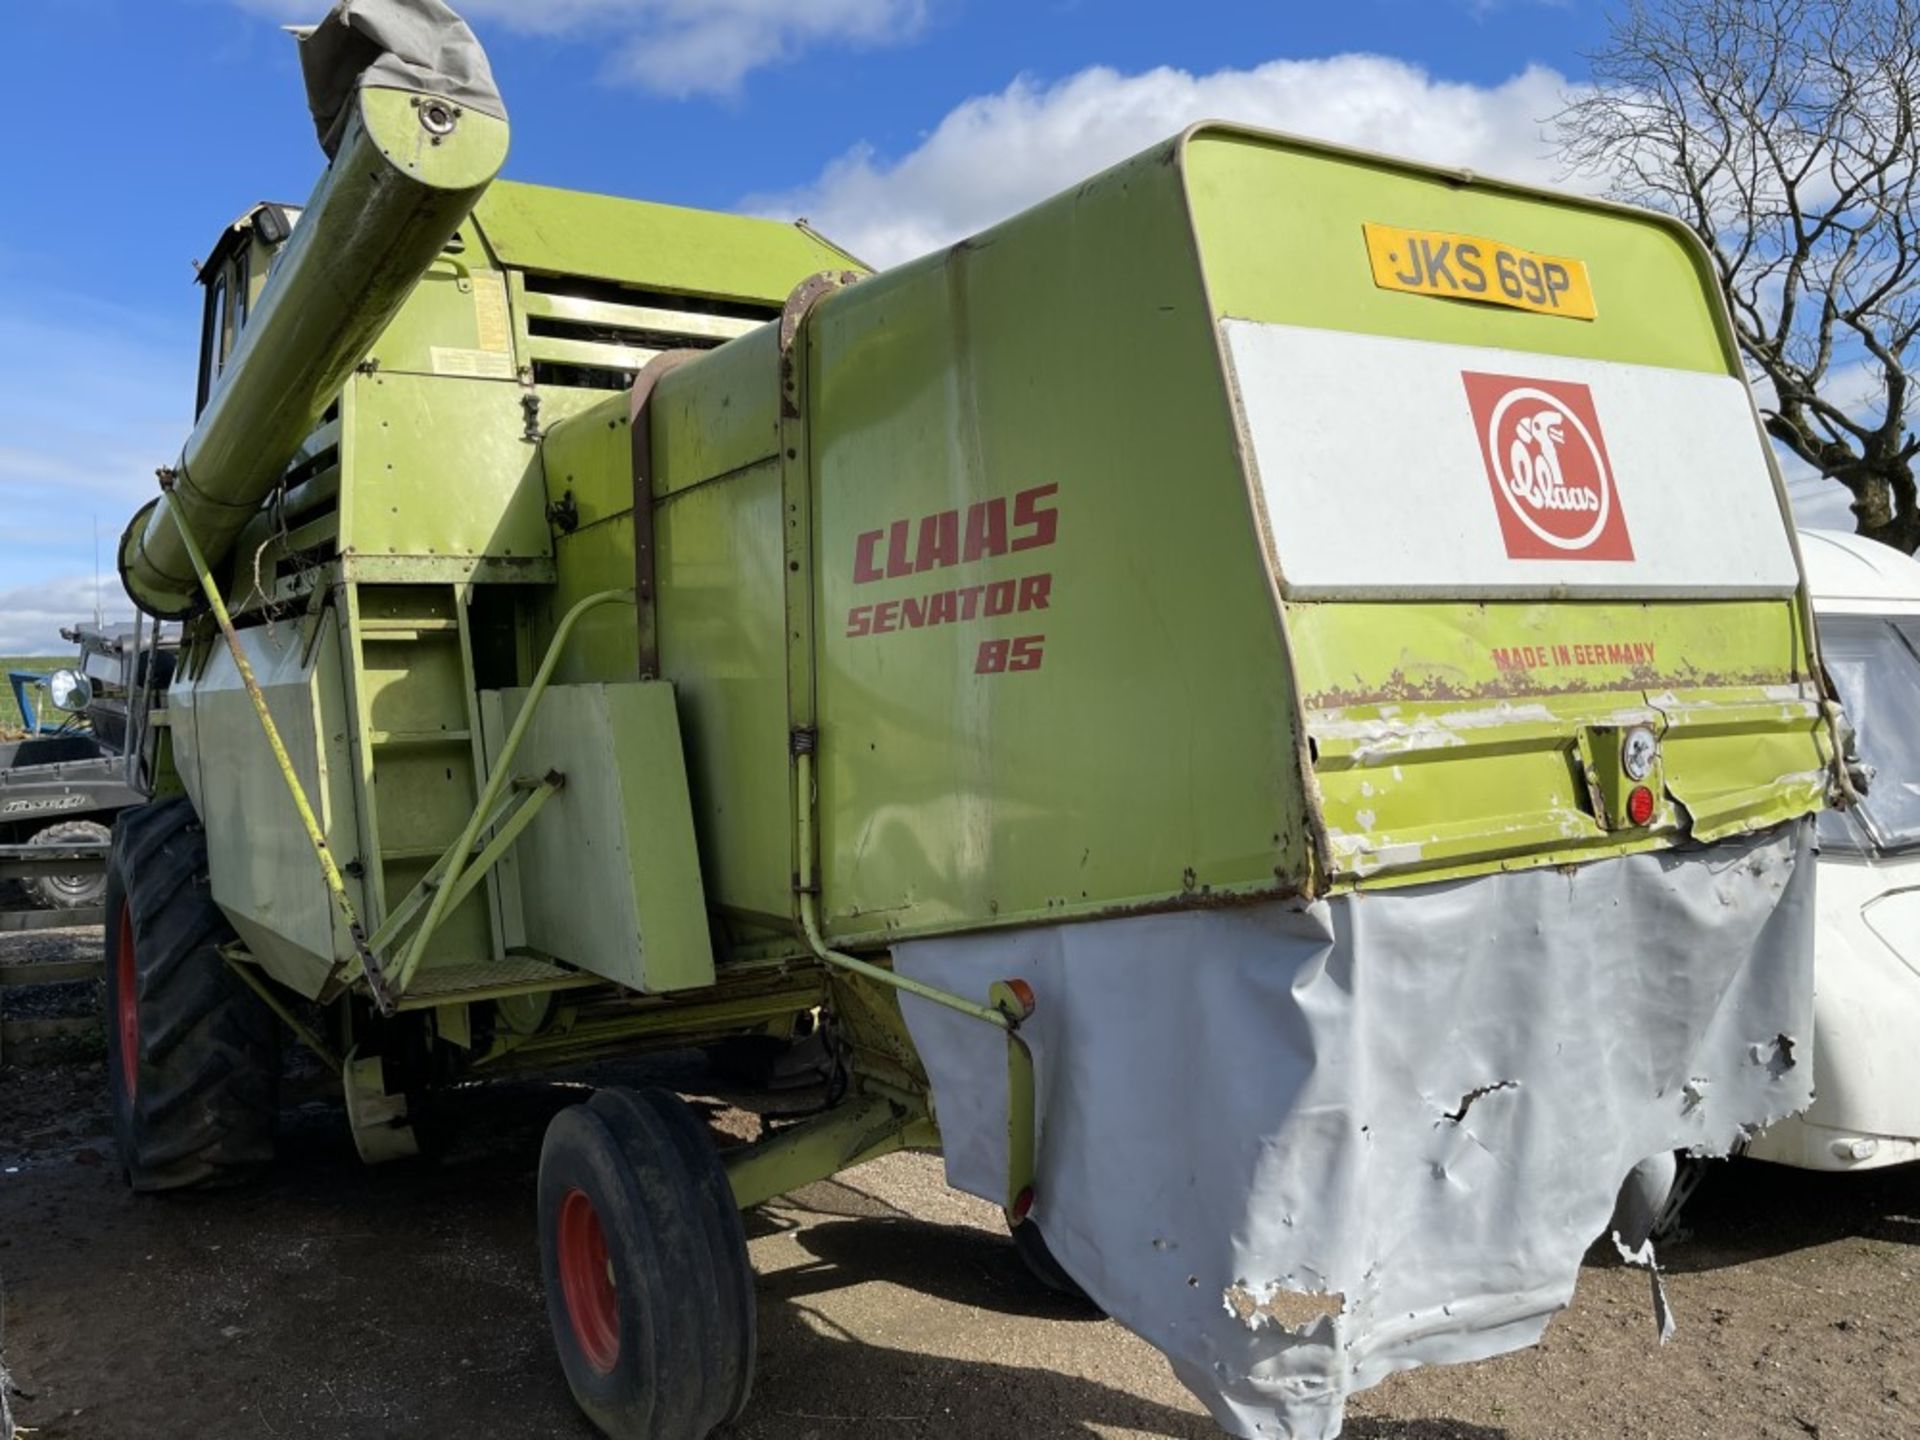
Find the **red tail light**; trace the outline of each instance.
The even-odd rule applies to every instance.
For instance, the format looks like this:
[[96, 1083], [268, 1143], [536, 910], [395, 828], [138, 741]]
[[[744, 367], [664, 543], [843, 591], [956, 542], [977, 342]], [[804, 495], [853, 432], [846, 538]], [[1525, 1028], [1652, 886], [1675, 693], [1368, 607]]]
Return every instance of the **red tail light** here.
[[1654, 794], [1648, 786], [1637, 786], [1629, 794], [1626, 807], [1628, 818], [1634, 826], [1645, 826], [1653, 817], [1656, 806]]

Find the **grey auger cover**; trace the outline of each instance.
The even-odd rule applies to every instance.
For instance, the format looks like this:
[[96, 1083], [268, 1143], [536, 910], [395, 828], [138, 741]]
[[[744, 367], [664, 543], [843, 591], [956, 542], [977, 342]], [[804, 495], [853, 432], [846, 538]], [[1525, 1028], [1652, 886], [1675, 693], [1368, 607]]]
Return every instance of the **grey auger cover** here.
[[321, 23], [310, 27], [291, 27], [298, 41], [310, 109], [323, 150], [333, 156], [359, 88], [370, 86], [437, 95], [500, 119], [508, 118], [484, 50], [466, 22], [440, 0], [340, 0]]

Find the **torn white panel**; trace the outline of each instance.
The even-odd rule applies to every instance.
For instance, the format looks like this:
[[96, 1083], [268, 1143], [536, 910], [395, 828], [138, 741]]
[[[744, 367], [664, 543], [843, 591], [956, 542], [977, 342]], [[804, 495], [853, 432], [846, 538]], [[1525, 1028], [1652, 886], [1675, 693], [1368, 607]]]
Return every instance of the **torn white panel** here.
[[[1166, 1352], [1180, 1376], [1233, 1434], [1318, 1440], [1338, 1434], [1345, 1396], [1402, 1367], [1476, 1359], [1531, 1344], [1571, 1295], [1583, 1252], [1605, 1232], [1624, 1177], [1643, 1158], [1673, 1149], [1723, 1154], [1746, 1130], [1807, 1105], [1812, 1071], [1791, 1037], [1807, 1035], [1811, 1008], [1811, 825], [1802, 821], [1758, 839], [1334, 899], [1145, 916], [910, 942], [895, 951], [903, 973], [972, 996], [1013, 975], [1033, 985], [1039, 1008], [1021, 1032], [1035, 1054], [1041, 1115], [1035, 1218], [1060, 1262], [1108, 1312]], [[908, 996], [905, 1013], [933, 1081], [951, 1184], [997, 1200], [1005, 1178], [1005, 1055], [998, 1031]]]
[[1636, 1246], [1630, 1246], [1624, 1241], [1620, 1232], [1615, 1230], [1610, 1237], [1621, 1260], [1629, 1266], [1646, 1270], [1650, 1276], [1653, 1312], [1659, 1343], [1664, 1345], [1673, 1337], [1676, 1327], [1651, 1238], [1642, 1239]]

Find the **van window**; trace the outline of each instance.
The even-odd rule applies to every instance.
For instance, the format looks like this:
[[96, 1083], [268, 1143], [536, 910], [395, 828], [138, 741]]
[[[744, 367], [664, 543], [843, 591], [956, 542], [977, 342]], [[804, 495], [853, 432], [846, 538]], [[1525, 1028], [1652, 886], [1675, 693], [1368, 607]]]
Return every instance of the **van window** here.
[[1868, 793], [1860, 808], [1852, 812], [1822, 811], [1818, 823], [1820, 844], [1843, 849], [1899, 850], [1920, 845], [1920, 622], [1869, 617], [1830, 617], [1819, 622], [1823, 657], [1855, 733], [1860, 757], [1871, 771]]

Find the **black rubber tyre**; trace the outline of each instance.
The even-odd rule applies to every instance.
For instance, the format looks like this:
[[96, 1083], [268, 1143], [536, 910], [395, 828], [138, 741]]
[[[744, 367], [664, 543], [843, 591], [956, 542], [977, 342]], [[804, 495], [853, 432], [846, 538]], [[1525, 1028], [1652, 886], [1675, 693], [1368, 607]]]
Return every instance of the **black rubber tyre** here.
[[[679, 1096], [667, 1091], [608, 1088], [597, 1092], [589, 1106], [605, 1118], [616, 1135], [626, 1135], [631, 1159], [636, 1136], [652, 1136], [650, 1121], [664, 1132], [697, 1194], [693, 1209], [707, 1252], [712, 1334], [703, 1357], [710, 1400], [719, 1410], [720, 1424], [739, 1420], [750, 1397], [757, 1350], [757, 1317], [754, 1273], [748, 1260], [743, 1222], [728, 1178], [705, 1125]], [[616, 1112], [628, 1117], [628, 1126], [614, 1121]], [[690, 1261], [697, 1272], [700, 1268], [697, 1256]]]
[[564, 1372], [578, 1404], [602, 1431], [616, 1440], [702, 1440], [743, 1410], [751, 1386], [756, 1338], [751, 1272], [743, 1232], [723, 1168], [705, 1132], [679, 1097], [660, 1091], [602, 1090], [588, 1104], [563, 1110], [548, 1126], [537, 1179], [540, 1244], [549, 1319]]
[[[104, 871], [89, 874], [37, 876], [27, 883], [27, 890], [41, 906], [50, 909], [82, 909], [103, 905], [107, 882]], [[35, 845], [50, 845], [96, 843], [109, 840], [111, 833], [107, 827], [92, 821], [67, 821], [48, 826], [33, 835], [28, 843]]]
[[229, 971], [217, 948], [234, 937], [210, 895], [204, 834], [188, 801], [176, 798], [123, 811], [115, 827], [106, 885], [105, 966], [109, 1078], [121, 1164], [134, 1190], [156, 1191], [237, 1183], [256, 1173], [272, 1159], [280, 1066], [278, 1022], [262, 1001]]
[[1083, 1289], [1060, 1265], [1054, 1256], [1037, 1224], [1030, 1219], [1010, 1227], [1014, 1248], [1028, 1271], [1044, 1288], [1057, 1295], [1091, 1306], [1093, 1302]]

